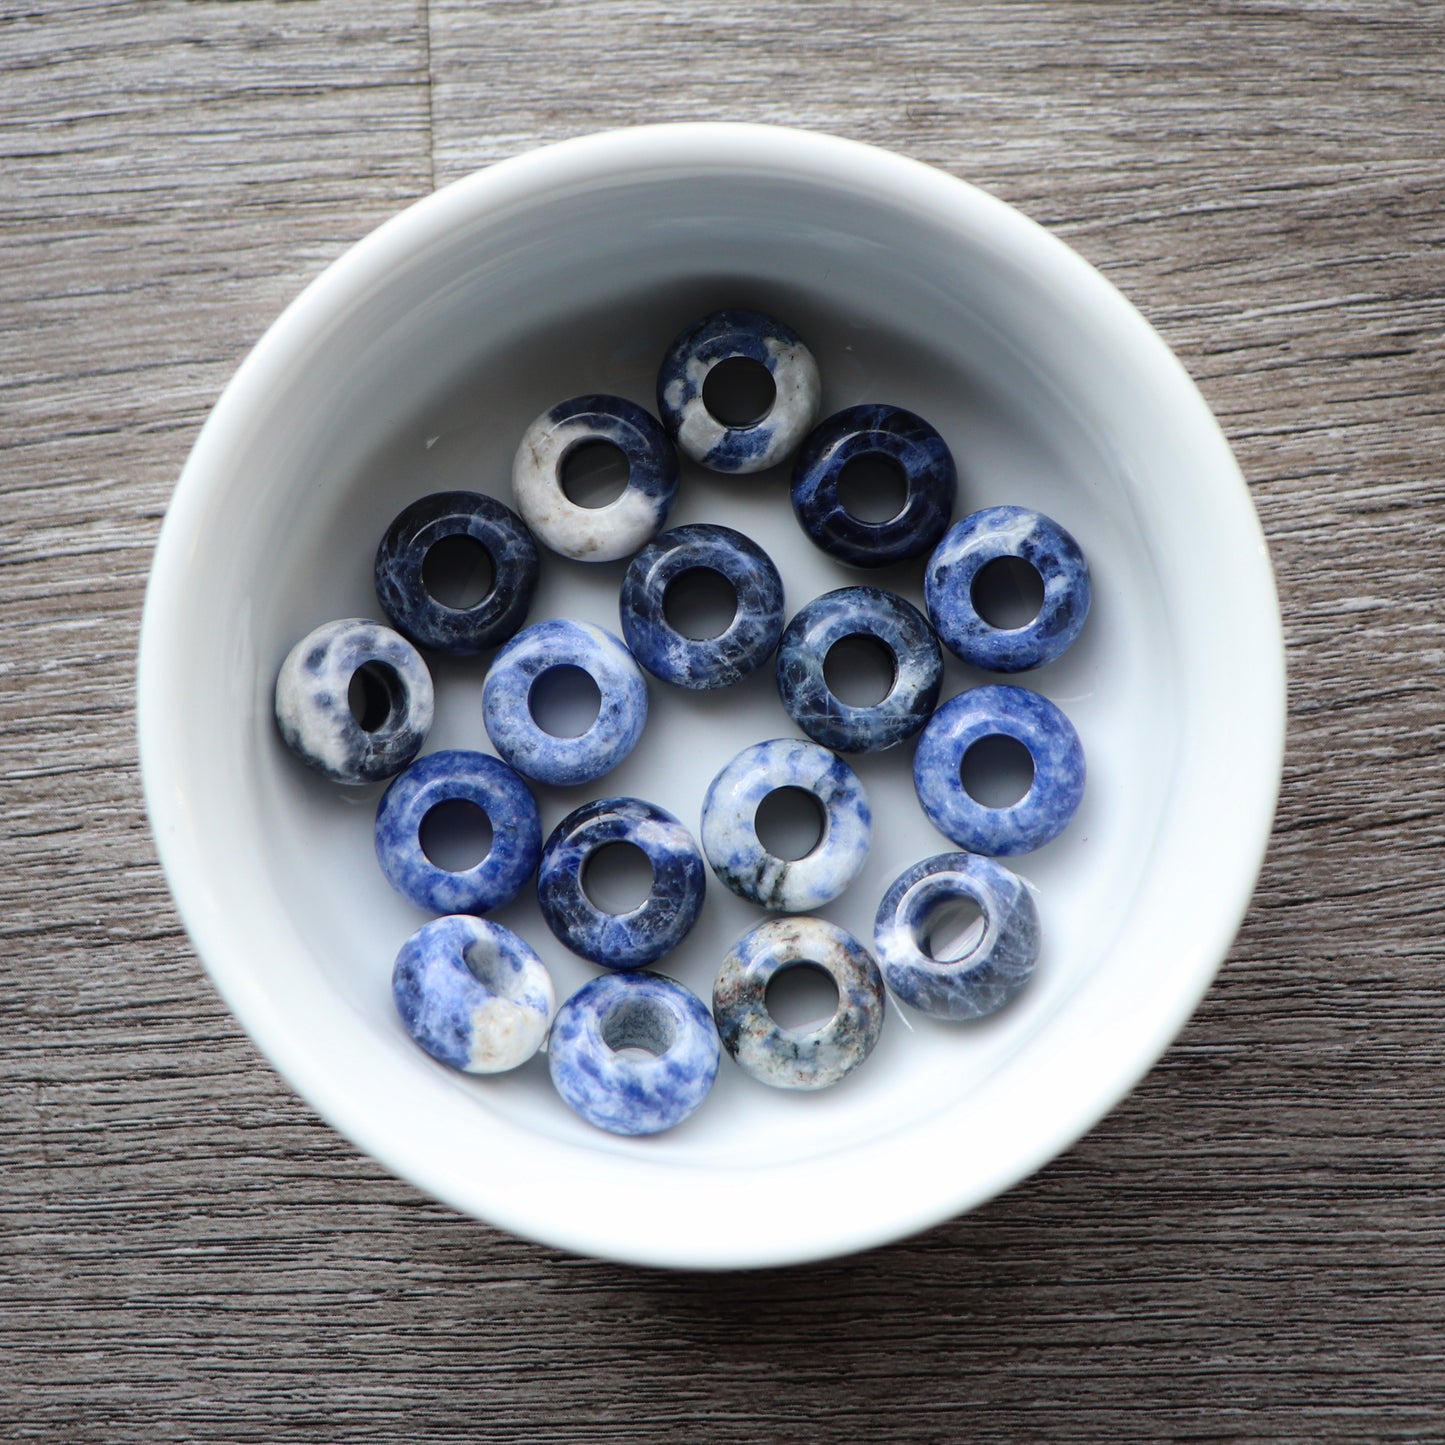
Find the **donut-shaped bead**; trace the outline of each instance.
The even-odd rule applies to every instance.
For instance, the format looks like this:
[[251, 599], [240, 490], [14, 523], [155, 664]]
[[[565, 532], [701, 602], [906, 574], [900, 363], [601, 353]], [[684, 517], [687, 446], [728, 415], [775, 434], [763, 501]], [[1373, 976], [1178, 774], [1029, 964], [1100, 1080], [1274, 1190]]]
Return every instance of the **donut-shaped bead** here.
[[[1063, 527], [1044, 515], [1018, 506], [998, 506], [975, 512], [950, 529], [929, 560], [925, 575], [925, 599], [931, 620], [945, 645], [963, 660], [985, 670], [1012, 673], [1037, 667], [1061, 655], [1076, 639], [1085, 622], [1091, 603], [1091, 582], [1087, 562], [1077, 542]], [[1022, 627], [998, 628], [980, 616], [974, 588], [984, 567], [1002, 558], [1018, 558], [1036, 570], [1043, 585], [1043, 600], [1037, 615]]]
[[[870, 404], [850, 407], [826, 419], [807, 438], [794, 464], [791, 498], [800, 525], [814, 543], [831, 556], [857, 567], [881, 567], [923, 555], [934, 548], [947, 529], [958, 483], [954, 458], [940, 434], [921, 417], [900, 407]], [[864, 458], [881, 459], [902, 471], [906, 492], [903, 507], [887, 521], [870, 522], [849, 512], [839, 498], [839, 481], [849, 464]]]
[[[976, 1019], [994, 1013], [1023, 988], [1033, 974], [1041, 943], [1038, 912], [1029, 889], [1017, 875], [991, 859], [960, 851], [927, 858], [908, 869], [893, 882], [882, 900], [875, 921], [875, 947], [884, 978], [894, 995], [930, 1016], [952, 1020]], [[981, 926], [975, 940], [959, 958], [937, 961], [925, 946], [924, 932], [939, 907], [967, 899], [979, 908]]]
[[[422, 756], [390, 784], [377, 810], [374, 834], [376, 856], [384, 875], [398, 893], [419, 907], [441, 914], [482, 914], [513, 901], [536, 869], [541, 850], [541, 823], [537, 805], [527, 785], [510, 766], [489, 755], [474, 751], [446, 750]], [[472, 804], [485, 814], [493, 832], [488, 853], [471, 868], [452, 872], [430, 861], [423, 848], [420, 834], [428, 814], [439, 805], [458, 801]]]
[[[561, 943], [584, 958], [613, 969], [625, 970], [648, 966], [675, 948], [695, 924], [704, 900], [707, 876], [701, 853], [686, 828], [672, 814], [648, 802], [636, 798], [616, 797], [592, 801], [573, 811], [556, 826], [543, 850], [537, 883], [538, 900], [545, 921]], [[652, 888], [643, 903], [624, 914], [609, 913], [590, 900], [583, 885], [587, 863], [598, 849], [614, 843], [632, 844], [645, 855], [652, 869]]]
[[[922, 733], [914, 758], [914, 781], [919, 800], [930, 821], [959, 847], [994, 858], [1033, 851], [1053, 839], [1067, 826], [1081, 801], [1085, 779], [1085, 758], [1078, 734], [1062, 710], [1037, 693], [1009, 685], [987, 685], [959, 694], [940, 707]], [[965, 788], [960, 775], [964, 757], [976, 742], [996, 736], [1014, 739], [1030, 753], [1034, 777], [1025, 795], [1009, 807], [991, 807], [977, 801]]]
[[[496, 751], [528, 779], [568, 787], [597, 779], [621, 763], [637, 743], [647, 719], [647, 686], [631, 654], [617, 636], [594, 624], [556, 618], [526, 627], [494, 657], [483, 687], [483, 721]], [[590, 727], [577, 737], [560, 737], [544, 731], [531, 712], [532, 688], [544, 674], [563, 666], [579, 668], [591, 677], [600, 694], [600, 708]]]
[[[807, 605], [789, 623], [780, 642], [776, 667], [777, 684], [784, 708], [804, 732], [824, 746], [846, 752], [873, 752], [887, 749], [915, 735], [926, 724], [937, 702], [942, 678], [942, 654], [931, 627], [921, 613], [904, 599], [876, 587], [856, 586], [827, 593]], [[854, 707], [835, 696], [825, 677], [825, 663], [832, 648], [844, 638], [872, 638], [892, 657], [894, 680], [887, 694], [875, 705]]]
[[[570, 559], [589, 562], [613, 561], [632, 554], [663, 527], [678, 490], [679, 470], [675, 448], [657, 421], [646, 410], [625, 398], [590, 393], [561, 402], [537, 418], [524, 434], [513, 463], [513, 489], [518, 510], [532, 532], [550, 549]], [[626, 460], [629, 478], [621, 495], [601, 507], [588, 507], [571, 501], [563, 487], [563, 469], [567, 456], [586, 443], [606, 443], [617, 448]]]
[[[521, 628], [539, 578], [537, 547], [519, 517], [501, 502], [476, 492], [450, 491], [425, 496], [404, 509], [389, 526], [380, 543], [375, 562], [375, 584], [380, 603], [395, 627], [415, 644], [451, 654], [474, 654], [499, 645]], [[493, 576], [485, 594], [468, 605], [454, 607], [433, 596], [426, 583], [425, 567], [432, 548], [451, 539], [468, 539], [484, 552]]]
[[[885, 1015], [885, 992], [879, 968], [865, 947], [839, 926], [815, 917], [769, 919], [746, 933], [726, 955], [716, 980], [713, 998], [714, 1017], [723, 1046], [746, 1072], [765, 1085], [788, 1090], [814, 1090], [832, 1086], [863, 1063], [878, 1040]], [[839, 993], [837, 1011], [823, 1023], [790, 1028], [776, 1023], [766, 1006], [768, 984], [779, 972], [802, 964], [820, 968], [831, 977]]]
[[[630, 563], [622, 585], [619, 608], [624, 637], [639, 662], [661, 680], [693, 690], [730, 686], [754, 671], [772, 655], [784, 626], [784, 587], [776, 566], [755, 542], [731, 528], [700, 522], [667, 531], [645, 546]], [[688, 638], [671, 624], [664, 611], [668, 588], [686, 573], [709, 570], [725, 578], [736, 595], [736, 610], [728, 626], [714, 637]]]
[[714, 1023], [704, 1004], [682, 985], [654, 973], [640, 971], [602, 975], [585, 985], [559, 1008], [548, 1041], [548, 1060], [553, 1083], [567, 1105], [592, 1125], [618, 1135], [652, 1135], [682, 1122], [702, 1104], [713, 1086], [721, 1054]]
[[[702, 814], [701, 841], [705, 855], [718, 878], [733, 892], [764, 907], [786, 913], [806, 913], [840, 896], [863, 867], [871, 843], [872, 814], [862, 783], [848, 765], [822, 746], [794, 739], [777, 739], [753, 745], [741, 752], [718, 773], [707, 791]], [[819, 843], [803, 858], [788, 860], [769, 852], [757, 836], [756, 813], [767, 795], [783, 788], [797, 788], [813, 794], [821, 806], [824, 821]]]
[[[684, 455], [714, 471], [735, 474], [759, 472], [786, 459], [800, 445], [815, 421], [821, 400], [821, 384], [815, 358], [794, 330], [771, 316], [751, 310], [729, 309], [708, 315], [681, 332], [669, 347], [659, 371], [657, 390], [659, 410], [664, 425]], [[704, 387], [714, 367], [738, 357], [757, 362], [768, 370], [775, 390], [772, 404], [762, 417], [743, 425], [730, 425], [713, 414], [704, 398]]]
[[275, 717], [284, 742], [304, 764], [336, 782], [358, 785], [389, 778], [407, 765], [421, 749], [433, 721], [434, 694], [431, 676], [416, 648], [396, 631], [368, 619], [337, 619], [314, 630], [293, 647], [279, 669], [274, 696]]
[[516, 1068], [534, 1055], [546, 1037], [555, 1004], [553, 981], [539, 957], [520, 937], [498, 924], [468, 916], [446, 916], [429, 921], [404, 944], [393, 967], [393, 999], [408, 1033], [428, 1054], [445, 1064], [468, 1073], [491, 1074]]

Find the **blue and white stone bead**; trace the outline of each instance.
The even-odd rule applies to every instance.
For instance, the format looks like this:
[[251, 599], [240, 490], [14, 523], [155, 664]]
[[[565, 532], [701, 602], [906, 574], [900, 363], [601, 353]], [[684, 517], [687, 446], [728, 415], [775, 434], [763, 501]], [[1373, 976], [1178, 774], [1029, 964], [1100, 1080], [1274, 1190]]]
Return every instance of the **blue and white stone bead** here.
[[[404, 509], [389, 526], [379, 546], [375, 563], [375, 584], [380, 603], [395, 627], [415, 644], [451, 654], [474, 654], [502, 644], [522, 626], [537, 585], [540, 570], [536, 545], [519, 517], [501, 502], [475, 492], [451, 491], [424, 496]], [[468, 607], [454, 608], [434, 598], [426, 587], [423, 570], [428, 555], [439, 542], [456, 537], [470, 538], [488, 555], [494, 577], [487, 594]]]
[[[561, 402], [538, 417], [524, 434], [513, 461], [513, 490], [518, 509], [531, 531], [550, 549], [570, 559], [589, 562], [613, 561], [632, 554], [663, 527], [677, 494], [680, 472], [674, 446], [657, 421], [643, 408], [625, 398], [590, 393]], [[563, 488], [563, 465], [569, 453], [590, 442], [610, 443], [621, 451], [628, 465], [628, 481], [622, 493], [610, 503], [594, 508], [573, 503]]]
[[[886, 1012], [883, 979], [875, 959], [854, 937], [836, 925], [811, 916], [767, 920], [744, 935], [725, 956], [714, 986], [713, 1015], [724, 1048], [751, 1077], [766, 1085], [787, 1090], [816, 1090], [834, 1085], [864, 1062], [878, 1041]], [[822, 1023], [790, 1028], [780, 1025], [766, 1009], [767, 986], [778, 973], [801, 964], [821, 968], [835, 981], [839, 1004], [831, 1018]]]
[[[411, 643], [392, 629], [366, 619], [352, 618], [330, 622], [312, 631], [291, 649], [279, 669], [274, 694], [274, 710], [280, 734], [293, 753], [309, 767], [338, 783], [358, 785], [386, 779], [403, 769], [419, 752], [433, 723], [434, 687], [426, 664]], [[352, 711], [350, 689], [359, 672], [367, 700], [360, 719]]]
[[450, 1067], [472, 1074], [490, 1074], [515, 1069], [533, 1056], [546, 1038], [555, 1005], [554, 983], [539, 957], [520, 937], [496, 923], [467, 916], [447, 916], [429, 921], [405, 943], [395, 960], [392, 983], [394, 1001], [407, 1032], [428, 1054]]
[[[544, 847], [537, 882], [538, 901], [545, 921], [559, 940], [574, 953], [611, 969], [626, 970], [649, 966], [674, 949], [695, 925], [705, 897], [706, 872], [700, 850], [683, 824], [666, 810], [638, 798], [616, 797], [592, 801], [573, 811], [557, 825]], [[584, 891], [584, 869], [596, 850], [616, 842], [635, 845], [648, 859], [654, 880], [647, 899], [626, 914], [613, 914], [597, 906]]]
[[[925, 574], [925, 599], [931, 620], [945, 645], [963, 660], [985, 670], [1010, 673], [1031, 669], [1058, 657], [1073, 644], [1084, 624], [1091, 605], [1091, 578], [1084, 554], [1071, 534], [1044, 514], [1017, 506], [998, 506], [977, 511], [951, 528], [930, 558]], [[1035, 618], [1018, 628], [996, 628], [981, 617], [974, 596], [975, 584], [984, 566], [1004, 557], [1019, 558], [1034, 568], [1043, 583], [1043, 602]]]
[[[483, 686], [483, 719], [488, 735], [500, 755], [522, 774], [535, 781], [569, 787], [591, 781], [617, 767], [634, 748], [644, 728], [648, 707], [645, 679], [629, 651], [617, 636], [594, 624], [568, 619], [551, 619], [525, 628], [495, 656]], [[574, 666], [586, 672], [597, 685], [601, 701], [597, 716], [587, 731], [576, 737], [557, 737], [543, 730], [532, 714], [529, 698], [540, 676], [560, 666]]]
[[[982, 1018], [999, 1010], [1022, 989], [1033, 975], [1040, 948], [1039, 916], [1031, 892], [1020, 877], [991, 859], [962, 851], [930, 857], [910, 867], [893, 882], [882, 900], [875, 921], [875, 946], [885, 982], [897, 997], [930, 1016], [953, 1021]], [[980, 928], [972, 944], [956, 959], [938, 960], [927, 950], [924, 932], [940, 907], [963, 900], [972, 901], [980, 911]]]
[[552, 1081], [564, 1101], [586, 1121], [615, 1135], [653, 1135], [681, 1123], [704, 1102], [714, 1083], [720, 1059], [718, 1036], [706, 1006], [682, 985], [654, 973], [638, 971], [602, 975], [582, 987], [558, 1009], [547, 1047]]
[[[529, 788], [512, 768], [492, 756], [475, 751], [447, 750], [422, 756], [391, 783], [378, 806], [374, 831], [375, 852], [382, 872], [397, 892], [419, 907], [438, 913], [483, 914], [513, 901], [536, 869], [542, 848], [540, 813]], [[492, 829], [491, 847], [481, 860], [466, 870], [450, 871], [433, 863], [422, 848], [421, 831], [426, 817], [437, 805], [455, 801], [471, 802], [485, 814]]]
[[[760, 667], [776, 649], [784, 618], [784, 586], [775, 564], [754, 541], [731, 528], [700, 522], [667, 531], [644, 547], [629, 564], [621, 591], [619, 609], [624, 637], [638, 661], [661, 680], [694, 690], [720, 688], [734, 684]], [[669, 587], [686, 572], [709, 570], [727, 579], [737, 597], [736, 613], [727, 627], [715, 637], [697, 639], [685, 636], [670, 624], [663, 609]]]
[[[851, 768], [828, 749], [796, 739], [775, 739], [745, 748], [719, 772], [708, 789], [702, 813], [701, 840], [705, 855], [718, 878], [736, 894], [769, 909], [787, 913], [806, 913], [839, 897], [865, 864], [871, 842], [872, 814], [863, 785]], [[810, 791], [821, 804], [825, 820], [821, 839], [813, 850], [801, 859], [787, 860], [770, 853], [757, 837], [756, 810], [767, 795], [783, 787]]]
[[[957, 473], [952, 454], [940, 434], [926, 420], [898, 406], [869, 404], [850, 407], [826, 419], [807, 438], [794, 464], [791, 498], [798, 521], [813, 543], [830, 555], [857, 567], [882, 567], [928, 553], [945, 533], [955, 500]], [[901, 510], [889, 520], [871, 523], [847, 511], [837, 493], [840, 476], [852, 461], [869, 457], [886, 459], [899, 467], [906, 483], [906, 499]]]
[[[926, 724], [936, 704], [942, 680], [942, 654], [930, 624], [915, 607], [894, 594], [875, 587], [857, 586], [829, 592], [809, 603], [788, 624], [779, 647], [776, 669], [777, 683], [783, 706], [802, 730], [823, 746], [846, 752], [874, 752], [890, 748], [915, 735]], [[843, 639], [857, 636], [876, 639], [892, 656], [895, 681], [883, 699], [872, 706], [853, 706], [838, 699], [827, 683], [823, 669], [831, 648]]]
[[[1071, 722], [1055, 704], [1036, 693], [1011, 685], [987, 685], [959, 694], [940, 707], [924, 730], [914, 756], [914, 781], [919, 800], [930, 821], [959, 847], [991, 857], [1010, 856], [1040, 848], [1064, 830], [1079, 806], [1085, 785], [1085, 760], [1081, 742]], [[1024, 796], [1011, 806], [995, 808], [976, 801], [963, 786], [960, 767], [973, 744], [996, 735], [1014, 739], [1029, 752], [1033, 765], [1033, 781]]]
[[[750, 310], [728, 309], [704, 317], [675, 337], [658, 371], [657, 396], [662, 421], [684, 455], [714, 471], [737, 474], [759, 472], [786, 459], [804, 439], [815, 420], [821, 401], [821, 385], [816, 360], [797, 333], [774, 317]], [[766, 415], [749, 425], [729, 426], [712, 414], [703, 399], [703, 389], [710, 371], [721, 362], [745, 357], [766, 367], [774, 382], [775, 397]]]

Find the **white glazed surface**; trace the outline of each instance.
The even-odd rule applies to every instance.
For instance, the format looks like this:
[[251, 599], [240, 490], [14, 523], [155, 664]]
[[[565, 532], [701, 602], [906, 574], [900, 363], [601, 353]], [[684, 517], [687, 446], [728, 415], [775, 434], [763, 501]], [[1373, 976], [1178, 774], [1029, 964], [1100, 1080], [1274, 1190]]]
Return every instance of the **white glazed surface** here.
[[[1207, 988], [1242, 917], [1263, 855], [1279, 781], [1283, 735], [1283, 651], [1271, 573], [1257, 522], [1230, 452], [1197, 392], [1157, 336], [1094, 270], [1008, 207], [930, 168], [834, 138], [751, 126], [666, 126], [585, 138], [498, 165], [426, 199], [355, 247], [294, 302], [244, 364], [198, 439], [162, 529], [147, 600], [139, 662], [140, 743], [147, 801], [165, 871], [198, 952], [227, 1002], [282, 1074], [330, 1123], [389, 1167], [453, 1206], [520, 1234], [574, 1250], [632, 1262], [718, 1269], [820, 1258], [894, 1239], [971, 1207], [1026, 1176], [1090, 1128], [1157, 1059]], [[543, 1058], [508, 1076], [473, 1081], [434, 1063], [408, 1040], [390, 1002], [390, 963], [423, 916], [386, 887], [370, 851], [376, 789], [340, 789], [304, 772], [279, 744], [270, 710], [275, 670], [297, 637], [334, 616], [379, 615], [370, 580], [376, 540], [402, 505], [441, 487], [508, 493], [511, 457], [526, 423], [555, 400], [590, 389], [620, 393], [648, 406], [661, 352], [687, 321], [726, 304], [774, 311], [807, 338], [824, 378], [823, 414], [866, 399], [906, 405], [938, 426], [960, 463], [959, 514], [1012, 502], [1050, 513], [1080, 540], [1096, 581], [1093, 615], [1072, 652], [1022, 681], [1060, 703], [1078, 728], [1090, 761], [1084, 804], [1060, 839], [1014, 864], [1036, 891], [1044, 939], [1036, 976], [1014, 1004], [980, 1025], [948, 1026], [894, 1008], [869, 1064], [831, 1091], [783, 1095], [726, 1066], [707, 1105], [677, 1130], [648, 1140], [613, 1139], [576, 1120], [552, 1093]], [[792, 734], [767, 670], [720, 700], [648, 681], [653, 710], [641, 745], [616, 772], [584, 789], [538, 789], [545, 828], [602, 791], [647, 797], [696, 829], [703, 793], [716, 770], [746, 742]], [[781, 567], [790, 615], [816, 594], [857, 579], [811, 548], [790, 516], [784, 468], [744, 479], [688, 468], [670, 523], [718, 520], [756, 537]], [[911, 746], [853, 761], [875, 806], [874, 852], [855, 886], [822, 913], [869, 942], [877, 900], [904, 866], [950, 846], [921, 816], [908, 775]], [[531, 620], [570, 614], [614, 629], [622, 563], [589, 566], [547, 555]], [[699, 927], [661, 967], [706, 999], [718, 959], [761, 914], [714, 882]], [[486, 747], [477, 662], [436, 663], [437, 722], [426, 748]], [[554, 942], [528, 899], [497, 914], [542, 953], [564, 998], [597, 972]], [[920, 567], [869, 577], [921, 604]], [[950, 660], [943, 697], [985, 678]]]

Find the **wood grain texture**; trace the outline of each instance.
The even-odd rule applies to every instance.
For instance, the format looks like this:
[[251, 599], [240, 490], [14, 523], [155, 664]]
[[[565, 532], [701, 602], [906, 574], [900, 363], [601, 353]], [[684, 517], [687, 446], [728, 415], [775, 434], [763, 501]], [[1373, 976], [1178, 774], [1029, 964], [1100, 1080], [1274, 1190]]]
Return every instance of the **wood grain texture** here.
[[[35, 4], [6, 0], [0, 19], [0, 769], [5, 867], [0, 873], [0, 1439], [53, 1441], [1416, 1440], [1445, 1438], [1445, 1031], [1441, 1031], [1442, 597], [1445, 587], [1444, 15], [1438, 5], [1394, 3], [961, 3], [953, 1], [476, 0]], [[712, 1278], [632, 1272], [523, 1244], [425, 1202], [331, 1134], [276, 1080], [209, 989], [173, 915], [141, 814], [131, 723], [133, 654], [148, 554], [172, 483], [201, 419], [244, 352], [304, 280], [395, 208], [468, 169], [557, 137], [639, 121], [704, 117], [776, 120], [873, 140], [942, 166], [1020, 206], [1090, 258], [1148, 314], [1200, 382], [1249, 476], [1279, 577], [1291, 662], [1291, 737], [1278, 825], [1258, 896], [1227, 967], [1179, 1042], [1128, 1101], [1067, 1155], [994, 1204], [898, 1247], [799, 1271]]]

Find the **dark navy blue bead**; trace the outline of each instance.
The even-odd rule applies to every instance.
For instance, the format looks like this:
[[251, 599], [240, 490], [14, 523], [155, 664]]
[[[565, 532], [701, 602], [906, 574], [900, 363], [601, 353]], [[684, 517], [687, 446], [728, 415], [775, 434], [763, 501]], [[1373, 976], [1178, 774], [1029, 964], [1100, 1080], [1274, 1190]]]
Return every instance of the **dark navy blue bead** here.
[[[624, 579], [618, 607], [625, 639], [639, 662], [661, 680], [691, 689], [711, 689], [732, 685], [755, 670], [771, 656], [783, 628], [784, 588], [775, 564], [755, 542], [729, 527], [701, 522], [673, 529], [654, 539], [633, 558]], [[736, 613], [728, 626], [715, 637], [696, 639], [683, 636], [665, 617], [664, 604], [669, 586], [686, 572], [709, 569], [727, 579], [737, 596]]]
[[[857, 586], [826, 593], [806, 606], [790, 621], [779, 646], [776, 673], [782, 705], [805, 733], [826, 747], [849, 752], [879, 752], [910, 738], [923, 728], [936, 704], [942, 680], [942, 654], [929, 623], [916, 608], [898, 596], [875, 587]], [[857, 707], [844, 703], [830, 690], [823, 671], [830, 648], [846, 637], [874, 637], [892, 655], [895, 679], [887, 695], [876, 705]]]
[[[944, 440], [931, 425], [913, 413], [895, 406], [868, 404], [846, 408], [822, 422], [806, 440], [794, 464], [791, 498], [799, 522], [810, 539], [827, 554], [857, 567], [882, 567], [930, 552], [944, 534], [953, 509], [957, 482], [955, 462]], [[888, 521], [868, 522], [847, 511], [838, 496], [839, 477], [851, 461], [870, 457], [892, 461], [903, 471], [907, 498], [901, 510]]]
[[[423, 497], [403, 510], [391, 524], [380, 543], [375, 564], [375, 584], [380, 603], [395, 627], [417, 645], [453, 654], [474, 654], [499, 645], [513, 635], [524, 622], [539, 576], [537, 547], [519, 517], [504, 504], [486, 495], [454, 490]], [[455, 536], [469, 538], [481, 547], [490, 561], [494, 578], [487, 594], [470, 606], [455, 609], [432, 596], [424, 583], [423, 568], [432, 547]]]

